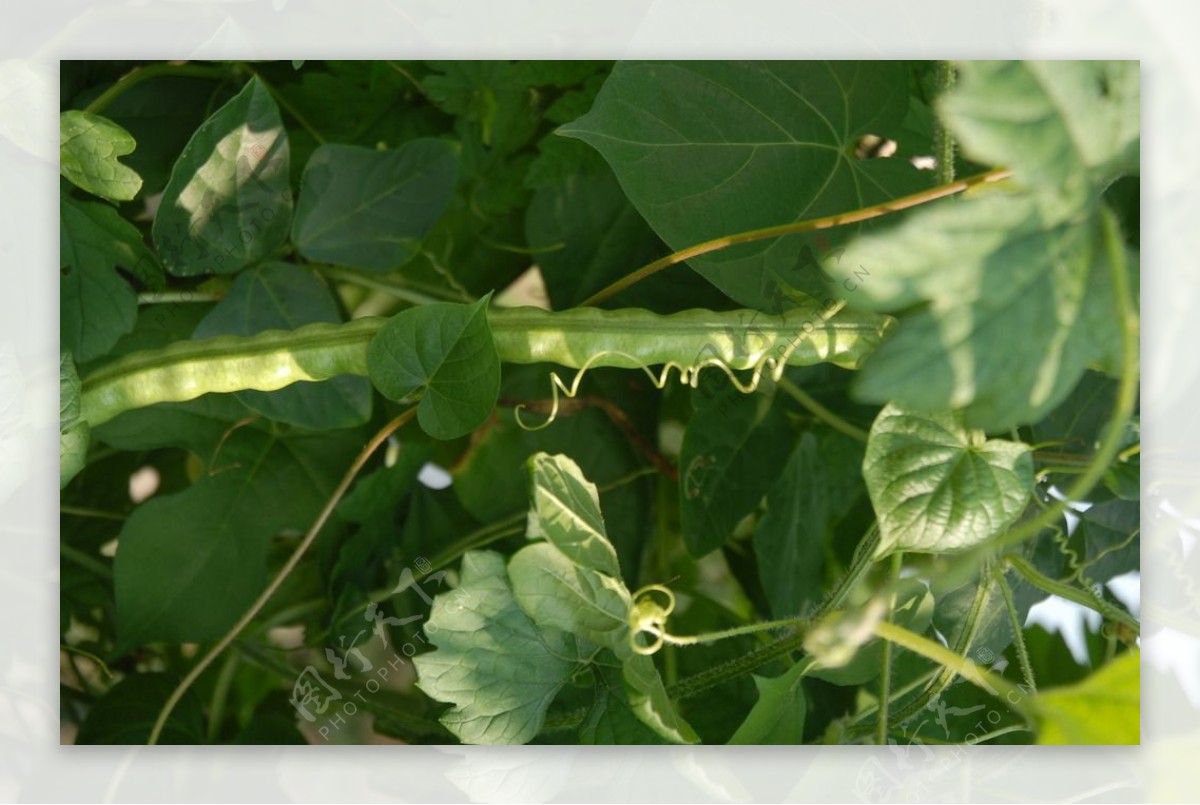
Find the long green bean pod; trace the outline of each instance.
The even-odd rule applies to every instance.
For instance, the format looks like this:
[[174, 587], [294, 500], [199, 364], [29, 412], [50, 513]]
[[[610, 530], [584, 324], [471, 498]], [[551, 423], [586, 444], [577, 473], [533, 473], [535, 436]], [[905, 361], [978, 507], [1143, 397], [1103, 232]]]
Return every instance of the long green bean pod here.
[[[570, 389], [555, 377], [557, 387], [571, 395], [583, 372], [592, 367], [663, 368], [654, 377], [661, 388], [672, 368], [679, 370], [681, 381], [694, 385], [700, 369], [714, 365], [727, 371], [754, 369], [753, 385], [763, 371], [781, 372], [784, 365], [808, 365], [825, 361], [853, 369], [877, 345], [891, 318], [875, 314], [813, 306], [775, 316], [747, 310], [716, 312], [696, 309], [668, 315], [633, 309], [606, 311], [587, 307], [554, 313], [534, 308], [496, 308], [487, 315], [500, 359], [510, 363], [546, 362], [581, 371]], [[208, 393], [279, 389], [296, 382], [319, 381], [342, 375], [367, 375], [367, 346], [387, 319], [365, 318], [342, 324], [314, 324], [291, 331], [270, 331], [247, 337], [233, 336], [178, 342], [162, 349], [130, 354], [92, 372], [82, 380], [82, 417], [92, 428], [123, 412], [157, 403], [186, 401]]]

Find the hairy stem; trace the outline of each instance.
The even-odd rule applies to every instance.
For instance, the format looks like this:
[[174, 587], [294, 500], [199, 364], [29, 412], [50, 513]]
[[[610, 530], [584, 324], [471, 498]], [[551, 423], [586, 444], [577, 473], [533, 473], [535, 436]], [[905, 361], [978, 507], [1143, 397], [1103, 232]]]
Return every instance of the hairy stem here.
[[[953, 182], [955, 174], [954, 162], [956, 145], [953, 134], [947, 128], [938, 115], [934, 115], [934, 152], [937, 163], [935, 182], [940, 185]], [[942, 96], [953, 87], [957, 75], [952, 61], [937, 61], [935, 67], [935, 77], [937, 96]]]
[[1001, 566], [995, 566], [992, 571], [994, 582], [1002, 593], [1014, 638], [1014, 644], [1025, 683], [1032, 691], [1036, 691], [1036, 680], [1024, 636], [1023, 629], [1015, 603], [1014, 597]]
[[[892, 663], [891, 642], [885, 640], [882, 650], [879, 702], [879, 713], [877, 721], [877, 745], [887, 745], [888, 725]], [[899, 579], [903, 560], [903, 552], [898, 551], [893, 555], [890, 582], [894, 586]], [[884, 623], [891, 624], [893, 615], [894, 597], [890, 600]]]
[[147, 745], [156, 744], [172, 712], [184, 695], [208, 667], [236, 638], [257, 615], [290, 575], [313, 543], [356, 477], [373, 453], [396, 431], [413, 418], [417, 409], [412, 406], [389, 422], [367, 443], [351, 465], [313, 524], [282, 567], [264, 590], [225, 635], [197, 662], [174, 690], [161, 710], [151, 730]]
[[968, 658], [959, 655], [938, 643], [890, 622], [880, 621], [874, 628], [875, 635], [941, 665], [948, 670], [1004, 701], [1014, 710], [1030, 721], [1032, 714], [1019, 689], [1011, 683], [976, 664]]
[[1132, 630], [1136, 634], [1140, 632], [1140, 623], [1127, 612], [1107, 602], [1090, 590], [1084, 589], [1049, 578], [1036, 569], [1028, 560], [1017, 554], [1007, 554], [1005, 559], [1026, 581], [1044, 592], [1055, 595], [1093, 610], [1105, 617], [1121, 624]]

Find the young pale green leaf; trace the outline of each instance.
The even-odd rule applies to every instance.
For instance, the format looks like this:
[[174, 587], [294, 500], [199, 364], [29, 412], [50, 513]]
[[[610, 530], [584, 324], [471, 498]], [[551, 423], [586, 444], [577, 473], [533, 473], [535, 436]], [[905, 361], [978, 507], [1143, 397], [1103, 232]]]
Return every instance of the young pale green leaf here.
[[605, 527], [596, 486], [585, 478], [579, 466], [567, 456], [538, 453], [529, 459], [531, 508], [528, 523], [529, 539], [546, 539], [576, 564], [616, 578], [620, 577], [618, 558], [612, 545], [605, 536]]
[[610, 650], [623, 662], [632, 656], [629, 636], [628, 614], [632, 601], [629, 593], [619, 578], [576, 563], [555, 545], [540, 542], [521, 549], [510, 560], [508, 569], [516, 600], [536, 623], [571, 633]]
[[774, 615], [781, 618], [798, 615], [821, 598], [824, 560], [832, 527], [865, 492], [861, 474], [863, 447], [852, 438], [826, 428], [802, 433], [782, 474], [768, 492], [766, 513], [759, 522], [754, 535], [754, 546], [761, 582]]
[[153, 222], [153, 239], [168, 270], [174, 275], [231, 274], [270, 255], [288, 239], [293, 200], [289, 183], [289, 143], [278, 109], [267, 87], [256, 77], [200, 126], [176, 161]]
[[771, 488], [787, 461], [791, 439], [789, 426], [781, 409], [773, 404], [773, 395], [768, 393], [744, 394], [725, 383], [724, 388], [714, 393], [711, 386], [702, 385], [698, 393], [706, 403], [693, 414], [685, 433], [680, 459], [680, 510], [685, 545], [692, 556], [701, 556], [717, 549], [729, 539], [740, 520], [752, 511]]
[[473, 304], [433, 303], [402, 311], [391, 318], [373, 339], [368, 347], [368, 369], [372, 383], [387, 398], [398, 401], [422, 391], [417, 420], [425, 432], [438, 439], [449, 440], [465, 435], [482, 424], [494, 407], [499, 395], [500, 362], [486, 317], [490, 294]]
[[[597, 493], [572, 460], [565, 457], [536, 454], [531, 460], [531, 488], [530, 537], [549, 539], [523, 548], [510, 559], [508, 569], [517, 603], [537, 624], [565, 631], [612, 652], [621, 663], [627, 703], [637, 718], [659, 735], [673, 742], [692, 743], [698, 740], [690, 726], [678, 714], [650, 657], [632, 652], [629, 612], [634, 601], [621, 579], [613, 549], [604, 534]], [[572, 513], [564, 512], [564, 504], [575, 507]]]
[[1028, 445], [996, 439], [988, 440], [982, 432], [968, 429], [957, 413], [922, 414], [892, 403], [881, 411], [871, 429], [862, 470], [881, 530], [879, 557], [895, 551], [944, 552], [974, 547], [998, 535], [1020, 516], [1034, 488], [1033, 463]]
[[458, 180], [458, 150], [452, 142], [439, 139], [417, 139], [396, 149], [384, 151], [342, 144], [325, 144], [316, 150], [305, 167], [291, 235], [299, 251], [308, 259], [375, 271], [391, 271], [405, 264], [418, 252], [421, 242], [448, 206]]
[[1140, 652], [1131, 650], [1106, 665], [1078, 684], [1041, 692], [1033, 701], [1038, 723], [1038, 744], [1099, 745], [1130, 745], [1140, 743]]
[[81, 387], [74, 361], [69, 353], [63, 352], [60, 357], [60, 488], [64, 487], [86, 464], [86, 456], [90, 434], [88, 423], [80, 419], [81, 410], [80, 401]]
[[925, 411], [964, 408], [970, 425], [996, 431], [1039, 420], [1066, 397], [1090, 364], [1113, 361], [1116, 316], [1109, 255], [1102, 249], [1099, 218], [1088, 209], [1063, 202], [1058, 196], [994, 192], [979, 197], [930, 206], [911, 215], [900, 226], [858, 239], [847, 248], [840, 262], [865, 268], [871, 275], [853, 293], [854, 306], [897, 312], [928, 301], [902, 317], [898, 329], [867, 360], [853, 391], [860, 399], [882, 403], [893, 399]]
[[1021, 183], [1064, 191], [1090, 192], [1092, 185], [1102, 186], [1123, 173], [1138, 172], [1140, 137], [1140, 96], [1139, 65], [1138, 61], [968, 61], [959, 63], [957, 84], [939, 103], [939, 113], [955, 133], [964, 154], [978, 163], [1009, 166]]
[[807, 663], [799, 662], [778, 678], [766, 678], [754, 674], [754, 682], [760, 697], [744, 721], [727, 743], [736, 745], [790, 745], [803, 743], [803, 730], [807, 707], [805, 693], [801, 683], [807, 667]]
[[561, 687], [572, 677], [580, 663], [575, 639], [567, 633], [532, 621], [515, 602], [501, 554], [475, 550], [463, 556], [460, 587], [436, 597], [425, 630], [436, 650], [415, 657], [419, 688], [434, 699], [455, 704], [440, 719], [464, 743], [483, 744], [526, 743], [536, 736], [544, 722], [546, 711]]
[[64, 196], [60, 201], [60, 329], [62, 348], [71, 352], [79, 363], [87, 363], [108, 353], [120, 337], [133, 329], [137, 314], [137, 300], [133, 287], [116, 271], [118, 267], [126, 269], [148, 285], [155, 285], [161, 278], [161, 268], [135, 227], [122, 218], [117, 210], [107, 204], [91, 202], [79, 202]]
[[77, 110], [69, 110], [60, 115], [60, 170], [63, 176], [82, 189], [95, 195], [114, 201], [128, 201], [136, 196], [142, 184], [142, 179], [134, 170], [119, 162], [117, 158], [132, 153], [136, 146], [134, 139], [124, 128], [101, 116]]
[[310, 526], [357, 446], [324, 434], [283, 439], [253, 428], [238, 428], [220, 447], [218, 472], [208, 474], [180, 493], [155, 496], [134, 510], [121, 529], [114, 569], [118, 645], [122, 651], [151, 641], [198, 642], [218, 638], [242, 614], [267, 583], [267, 555], [273, 537], [284, 529], [302, 532]]
[[[604, 84], [590, 112], [557, 131], [586, 141], [598, 149], [616, 173], [626, 194], [641, 214], [671, 248], [680, 249], [723, 235], [849, 211], [920, 189], [929, 181], [905, 159], [857, 159], [854, 153], [857, 140], [867, 134], [904, 141], [905, 150], [922, 146], [899, 135], [909, 107], [909, 69], [900, 62], [809, 62], [693, 61], [689, 62], [619, 62]], [[721, 251], [688, 261], [691, 266], [741, 305], [780, 310], [796, 289], [812, 294], [824, 293], [823, 281], [804, 258], [806, 239], [792, 236]], [[840, 228], [819, 242], [825, 249], [847, 235]]]
[[[501, 416], [478, 435], [465, 459], [455, 467], [453, 491], [466, 510], [481, 522], [492, 522], [530, 509], [528, 475], [511, 471], [513, 467], [524, 466], [536, 452], [569, 453], [588, 477], [606, 484], [627, 476], [643, 465], [641, 457], [605, 413], [596, 409], [586, 409], [567, 417], [560, 417], [547, 427], [532, 431], [523, 428], [510, 416]], [[626, 578], [636, 578], [644, 542], [652, 526], [653, 486], [648, 478], [610, 488], [600, 494], [609, 535]], [[506, 380], [523, 377], [532, 378], [538, 383], [527, 393], [522, 386], [501, 390], [504, 395], [538, 394], [545, 380], [544, 368], [534, 366], [524, 370], [506, 367]]]
[[[224, 297], [196, 327], [192, 338], [207, 338], [222, 335], [250, 336], [268, 330], [291, 330], [317, 322], [340, 322], [342, 318], [336, 301], [328, 286], [311, 271], [285, 263], [265, 263], [240, 273]], [[320, 383], [297, 383], [273, 392], [243, 391], [237, 397], [251, 409], [270, 419], [314, 430], [329, 430], [357, 426], [370, 418], [372, 396], [370, 382], [366, 378], [343, 376]]]

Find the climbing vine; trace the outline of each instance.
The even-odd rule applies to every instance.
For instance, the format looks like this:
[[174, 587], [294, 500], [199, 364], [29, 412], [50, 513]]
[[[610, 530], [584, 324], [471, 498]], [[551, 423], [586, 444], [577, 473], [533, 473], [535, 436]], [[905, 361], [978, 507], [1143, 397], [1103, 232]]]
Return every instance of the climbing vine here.
[[[1115, 595], [1109, 581], [1139, 571], [1138, 282], [1139, 74], [1129, 62], [393, 62], [63, 63], [61, 233], [62, 719], [77, 743], [363, 743], [381, 734], [416, 743], [1128, 743], [1138, 741], [1138, 604]], [[1029, 613], [1051, 595], [1100, 615], [1077, 649]]]

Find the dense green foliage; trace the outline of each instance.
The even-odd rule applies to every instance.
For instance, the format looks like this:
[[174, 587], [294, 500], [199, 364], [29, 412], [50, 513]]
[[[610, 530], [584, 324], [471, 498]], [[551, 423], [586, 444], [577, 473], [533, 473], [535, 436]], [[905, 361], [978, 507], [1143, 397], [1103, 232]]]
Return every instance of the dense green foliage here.
[[[963, 63], [948, 71], [928, 62], [576, 62], [63, 63], [61, 221], [62, 714], [80, 743], [438, 742], [495, 743], [1128, 743], [1138, 741], [1138, 620], [1105, 583], [1139, 568], [1138, 287], [1139, 72], [1134, 62]], [[1079, 659], [1058, 634], [1026, 623], [1030, 607], [1054, 593], [1102, 615]]]

